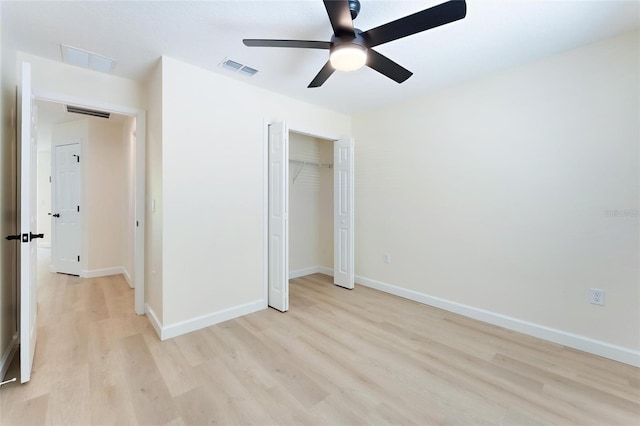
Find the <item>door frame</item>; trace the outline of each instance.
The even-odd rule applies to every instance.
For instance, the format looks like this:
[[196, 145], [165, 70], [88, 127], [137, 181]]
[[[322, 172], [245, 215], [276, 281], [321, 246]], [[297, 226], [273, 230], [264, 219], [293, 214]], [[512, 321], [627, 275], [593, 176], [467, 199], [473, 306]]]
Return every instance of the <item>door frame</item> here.
[[264, 119], [263, 124], [263, 220], [263, 280], [264, 296], [263, 308], [268, 309], [269, 281], [269, 234], [268, 230], [269, 212], [269, 125], [276, 122], [286, 121], [289, 133], [293, 132], [299, 134], [325, 140], [334, 143], [342, 138], [341, 137], [324, 133], [315, 129], [310, 129], [289, 124], [287, 120], [280, 120]]
[[87, 108], [100, 110], [136, 117], [135, 182], [135, 196], [134, 207], [137, 226], [134, 241], [134, 251], [135, 263], [132, 280], [135, 287], [134, 292], [135, 298], [134, 309], [136, 314], [145, 315], [145, 211], [146, 189], [146, 111], [143, 109], [67, 95], [60, 93], [40, 90], [33, 88], [35, 100], [46, 101]]

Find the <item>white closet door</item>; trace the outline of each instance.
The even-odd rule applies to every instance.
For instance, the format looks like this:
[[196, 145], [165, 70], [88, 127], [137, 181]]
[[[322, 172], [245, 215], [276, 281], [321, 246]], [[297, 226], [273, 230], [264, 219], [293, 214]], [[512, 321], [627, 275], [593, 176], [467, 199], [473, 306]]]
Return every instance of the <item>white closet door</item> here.
[[64, 145], [53, 146], [53, 154], [52, 209], [54, 213], [52, 219], [52, 229], [53, 233], [52, 244], [52, 265], [54, 271], [74, 275], [80, 275], [80, 238], [80, 143]]
[[289, 287], [288, 274], [289, 270], [288, 231], [288, 211], [289, 207], [288, 180], [288, 168], [289, 146], [288, 129], [286, 123], [274, 123], [269, 125], [268, 152], [268, 181], [268, 301], [268, 305], [284, 313], [289, 307]]
[[334, 284], [350, 289], [354, 289], [354, 160], [353, 156], [354, 150], [354, 141], [351, 137], [334, 141]]

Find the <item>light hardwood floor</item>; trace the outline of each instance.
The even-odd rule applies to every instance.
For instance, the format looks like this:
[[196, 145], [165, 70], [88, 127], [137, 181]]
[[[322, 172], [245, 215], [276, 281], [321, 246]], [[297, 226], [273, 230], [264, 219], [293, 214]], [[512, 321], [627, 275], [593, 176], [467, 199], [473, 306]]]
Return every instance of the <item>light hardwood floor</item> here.
[[[289, 312], [284, 314], [269, 309], [161, 343], [146, 318], [133, 315], [133, 293], [121, 276], [87, 279], [44, 273], [39, 290], [38, 343], [31, 382], [25, 385], [13, 384], [0, 388], [0, 425], [76, 424], [80, 425], [171, 424], [175, 425], [244, 424], [338, 425], [343, 424], [497, 424], [520, 425], [543, 424], [640, 424], [640, 369], [495, 327], [360, 286], [350, 292], [332, 285], [329, 277], [319, 274], [292, 280]], [[13, 362], [9, 375], [18, 375], [18, 364]]]

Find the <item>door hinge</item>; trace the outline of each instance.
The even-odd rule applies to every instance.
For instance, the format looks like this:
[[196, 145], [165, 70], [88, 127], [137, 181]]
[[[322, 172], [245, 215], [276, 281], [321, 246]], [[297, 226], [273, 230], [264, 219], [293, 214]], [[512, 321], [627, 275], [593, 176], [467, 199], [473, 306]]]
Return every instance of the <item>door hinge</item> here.
[[49, 183], [53, 182], [52, 181], [52, 179], [50, 175], [49, 177]]
[[139, 227], [139, 222], [140, 221], [136, 220], [136, 227]]
[[80, 261], [80, 257], [78, 254], [77, 259], [78, 263]]
[[81, 207], [77, 206], [77, 212], [80, 212], [80, 208]]
[[72, 155], [75, 157], [76, 157], [78, 164], [80, 161], [80, 156], [75, 154]]

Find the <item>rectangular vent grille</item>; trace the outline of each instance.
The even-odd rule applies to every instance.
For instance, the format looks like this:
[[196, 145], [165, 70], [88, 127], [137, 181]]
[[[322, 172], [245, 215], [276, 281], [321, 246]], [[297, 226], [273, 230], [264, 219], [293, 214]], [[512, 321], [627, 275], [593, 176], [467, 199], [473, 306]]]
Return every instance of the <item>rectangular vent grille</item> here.
[[254, 75], [259, 71], [255, 69], [247, 66], [243, 66], [239, 71], [240, 73], [245, 74], [249, 76], [252, 76]]
[[67, 105], [67, 112], [81, 114], [96, 117], [108, 119], [110, 118], [110, 113], [102, 111], [94, 110], [78, 107]]
[[237, 72], [238, 73], [246, 76], [251, 77], [258, 73], [258, 70], [256, 69], [240, 63], [229, 59], [225, 59], [220, 65], [221, 67], [233, 72]]
[[231, 60], [227, 60], [223, 62], [223, 66], [230, 69], [234, 71], [237, 71], [243, 67], [243, 65], [237, 62]]

